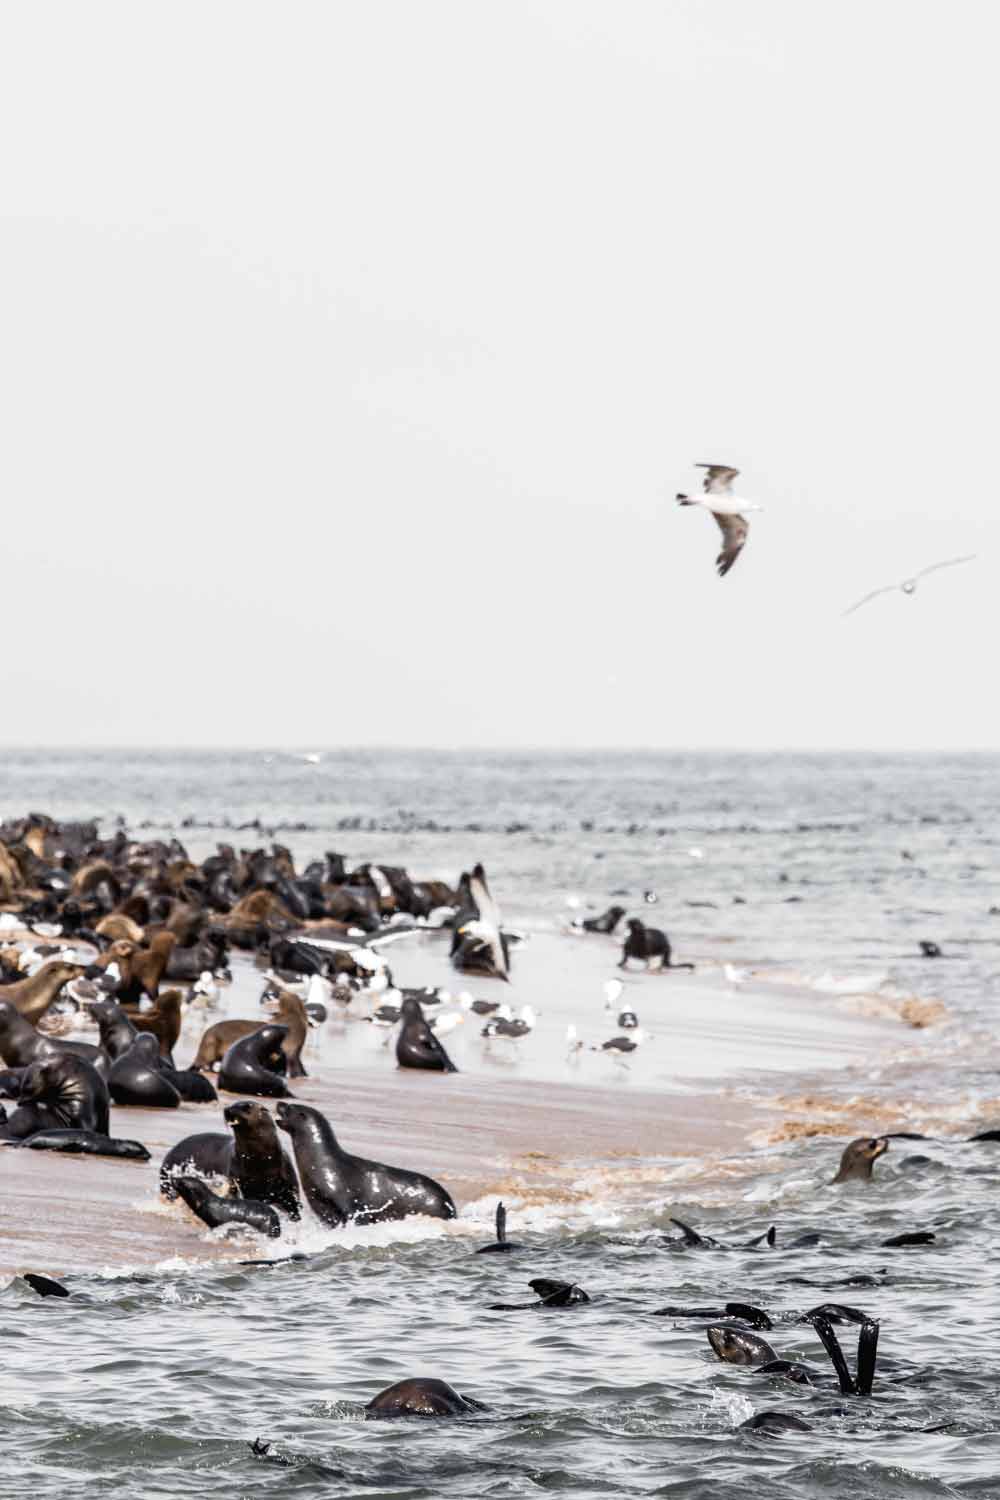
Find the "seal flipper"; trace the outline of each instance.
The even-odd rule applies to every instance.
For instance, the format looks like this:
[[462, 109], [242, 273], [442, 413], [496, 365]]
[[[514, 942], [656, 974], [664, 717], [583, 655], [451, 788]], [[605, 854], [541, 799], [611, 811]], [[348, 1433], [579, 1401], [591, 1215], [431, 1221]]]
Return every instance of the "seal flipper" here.
[[817, 1316], [811, 1320], [833, 1364], [839, 1381], [841, 1393], [847, 1395], [857, 1394], [857, 1387], [849, 1372], [845, 1358], [833, 1327], [825, 1316]]
[[[704, 1237], [691, 1227], [675, 1217], [671, 1217], [670, 1222], [678, 1227], [682, 1233], [682, 1242], [686, 1247], [719, 1248], [718, 1242], [710, 1237]], [[675, 1244], [679, 1241], [667, 1240], [667, 1244]]]
[[755, 1248], [765, 1244], [770, 1248], [774, 1248], [776, 1243], [776, 1226], [772, 1225], [766, 1232], [748, 1241], [744, 1247], [748, 1249]]
[[766, 1312], [749, 1304], [730, 1302], [725, 1305], [725, 1314], [730, 1317], [737, 1318], [747, 1323], [754, 1329], [769, 1330], [773, 1329], [773, 1324]]
[[878, 1321], [869, 1319], [863, 1325], [859, 1335], [857, 1361], [856, 1387], [858, 1395], [867, 1396], [871, 1394], [875, 1373], [880, 1325]]
[[499, 1201], [497, 1206], [496, 1215], [496, 1237], [498, 1244], [503, 1245], [506, 1241], [506, 1211], [503, 1202]]
[[23, 1273], [22, 1278], [40, 1297], [56, 1297], [63, 1298], [71, 1296], [70, 1291], [60, 1283], [48, 1277], [34, 1273]]

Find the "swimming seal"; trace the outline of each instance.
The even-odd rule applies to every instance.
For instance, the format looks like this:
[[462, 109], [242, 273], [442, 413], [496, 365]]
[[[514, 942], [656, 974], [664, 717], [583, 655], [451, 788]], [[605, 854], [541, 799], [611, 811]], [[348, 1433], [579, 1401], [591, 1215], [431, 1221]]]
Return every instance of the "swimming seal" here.
[[280, 1221], [276, 1210], [263, 1202], [232, 1197], [224, 1198], [214, 1194], [204, 1181], [198, 1178], [179, 1176], [172, 1179], [177, 1194], [197, 1217], [212, 1228], [234, 1224], [252, 1229], [268, 1237], [279, 1237], [281, 1233]]
[[795, 1415], [772, 1411], [766, 1411], [755, 1414], [738, 1425], [738, 1430], [752, 1431], [769, 1436], [776, 1436], [791, 1432], [807, 1432], [813, 1430], [809, 1424]]
[[160, 1069], [159, 1043], [154, 1035], [147, 1033], [137, 1037], [133, 1045], [119, 1056], [110, 1067], [107, 1080], [109, 1094], [116, 1105], [162, 1108], [178, 1108], [181, 1102], [181, 1095]]
[[691, 963], [672, 963], [672, 946], [666, 933], [659, 929], [647, 927], [638, 919], [632, 918], [627, 923], [628, 933], [624, 942], [619, 968], [626, 968], [629, 960], [633, 958], [645, 961], [648, 970], [655, 963], [656, 969], [688, 970], [693, 972], [696, 966]]
[[21, 1084], [18, 1107], [9, 1118], [2, 1132], [8, 1138], [24, 1138], [47, 1128], [88, 1130], [107, 1136], [109, 1121], [109, 1097], [107, 1087], [97, 1071], [87, 1061], [67, 1054], [38, 1059], [25, 1069]]
[[706, 1331], [708, 1342], [719, 1359], [727, 1363], [738, 1365], [758, 1365], [777, 1359], [775, 1352], [767, 1341], [748, 1331], [739, 1324], [711, 1324]]
[[850, 1180], [871, 1181], [874, 1161], [889, 1149], [888, 1140], [884, 1137], [877, 1138], [860, 1138], [852, 1142], [844, 1149], [838, 1171], [831, 1184], [837, 1184]]
[[277, 1125], [291, 1137], [300, 1180], [310, 1207], [323, 1222], [336, 1228], [348, 1221], [364, 1225], [420, 1214], [446, 1219], [458, 1216], [451, 1195], [435, 1181], [425, 1175], [352, 1156], [341, 1149], [330, 1123], [319, 1111], [303, 1104], [280, 1102], [277, 1107]]
[[575, 1284], [541, 1278], [535, 1278], [528, 1283], [538, 1298], [537, 1302], [521, 1304], [489, 1304], [487, 1310], [507, 1311], [524, 1310], [559, 1309], [589, 1303], [591, 1299], [580, 1287]]
[[408, 997], [403, 1000], [400, 1012], [401, 1028], [396, 1046], [397, 1063], [401, 1067], [454, 1073], [459, 1072], [445, 1049], [426, 1022], [419, 1001], [412, 997]]
[[469, 1415], [488, 1410], [485, 1405], [472, 1398], [459, 1393], [444, 1381], [426, 1378], [410, 1378], [396, 1383], [376, 1395], [364, 1408], [367, 1419], [386, 1419], [404, 1417], [448, 1417]]
[[286, 1098], [291, 1097], [282, 1074], [286, 1066], [286, 1059], [280, 1045], [289, 1032], [286, 1026], [268, 1025], [232, 1044], [223, 1056], [219, 1071], [219, 1087], [231, 1093], [268, 1097]]
[[70, 1291], [60, 1283], [50, 1278], [34, 1273], [23, 1273], [22, 1278], [39, 1296], [65, 1298], [71, 1295]]

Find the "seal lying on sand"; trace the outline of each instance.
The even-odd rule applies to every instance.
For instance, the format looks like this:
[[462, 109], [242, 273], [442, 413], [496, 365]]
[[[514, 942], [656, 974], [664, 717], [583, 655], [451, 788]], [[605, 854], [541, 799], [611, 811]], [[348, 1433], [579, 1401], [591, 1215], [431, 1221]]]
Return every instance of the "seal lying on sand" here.
[[213, 1193], [203, 1180], [193, 1177], [177, 1176], [172, 1180], [177, 1194], [198, 1218], [211, 1227], [235, 1224], [250, 1228], [269, 1237], [279, 1237], [281, 1233], [280, 1220], [275, 1209], [260, 1201], [232, 1197], [224, 1198]]
[[428, 1378], [409, 1378], [388, 1387], [373, 1398], [364, 1409], [367, 1419], [382, 1419], [402, 1417], [444, 1417], [469, 1415], [488, 1410], [485, 1405], [456, 1391], [444, 1381]]
[[[114, 1001], [103, 999], [89, 1002], [88, 1007], [99, 1028], [103, 1060], [95, 1063], [102, 1075], [107, 1077], [113, 1064], [134, 1045], [140, 1034], [124, 1010]], [[160, 1052], [157, 1044], [156, 1063], [158, 1070], [184, 1101], [197, 1103], [214, 1102], [218, 1096], [209, 1081], [193, 1069], [177, 1070]], [[144, 1055], [153, 1056], [148, 1047]]]
[[871, 1180], [874, 1161], [889, 1149], [889, 1141], [884, 1137], [877, 1138], [860, 1138], [850, 1143], [843, 1152], [838, 1172], [832, 1180], [833, 1185], [850, 1180]]
[[645, 961], [648, 968], [694, 971], [695, 967], [692, 963], [673, 964], [671, 945], [666, 933], [659, 929], [647, 927], [636, 917], [627, 922], [628, 933], [624, 941], [622, 957], [617, 967], [624, 969], [631, 958]]
[[277, 1125], [291, 1136], [300, 1180], [310, 1206], [323, 1222], [336, 1228], [348, 1221], [365, 1224], [402, 1219], [410, 1215], [423, 1214], [448, 1220], [458, 1215], [450, 1194], [434, 1180], [421, 1174], [356, 1157], [343, 1151], [328, 1120], [319, 1111], [304, 1104], [280, 1102], [277, 1107]]
[[283, 1076], [286, 1065], [286, 1058], [281, 1045], [289, 1032], [286, 1026], [268, 1025], [232, 1044], [223, 1056], [219, 1071], [219, 1085], [223, 1090], [233, 1093], [267, 1097], [291, 1098]]
[[228, 1180], [231, 1191], [246, 1199], [276, 1205], [297, 1221], [301, 1211], [296, 1173], [277, 1134], [273, 1117], [264, 1105], [248, 1100], [228, 1105], [223, 1113], [233, 1132], [232, 1136], [222, 1133], [200, 1133], [185, 1138], [166, 1153], [160, 1166], [160, 1192], [169, 1199], [177, 1198], [174, 1177], [196, 1172], [205, 1177], [220, 1177]]

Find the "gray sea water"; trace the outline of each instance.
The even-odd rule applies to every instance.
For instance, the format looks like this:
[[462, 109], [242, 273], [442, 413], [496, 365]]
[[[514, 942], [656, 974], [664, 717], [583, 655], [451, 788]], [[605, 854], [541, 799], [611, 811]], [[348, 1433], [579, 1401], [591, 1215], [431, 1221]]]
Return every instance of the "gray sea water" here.
[[[1000, 989], [999, 756], [327, 753], [316, 764], [288, 754], [67, 753], [7, 751], [0, 766], [0, 817], [36, 810], [177, 834], [199, 858], [223, 838], [247, 844], [278, 838], [302, 860], [324, 848], [449, 876], [481, 857], [511, 919], [555, 932], [578, 907], [639, 906], [647, 888], [676, 946], [802, 977], [871, 975], [894, 992], [941, 1000], [948, 1018], [924, 1034], [905, 1066], [874, 1058], [862, 1088], [868, 1101], [906, 1101], [914, 1127], [947, 1120], [946, 1139], [894, 1143], [872, 1186], [829, 1187], [830, 1154], [808, 1138], [752, 1149], [727, 1178], [625, 1206], [609, 1201], [585, 1221], [532, 1219], [516, 1256], [473, 1256], [474, 1239], [423, 1227], [403, 1237], [359, 1230], [310, 1260], [263, 1270], [184, 1265], [73, 1277], [71, 1301], [41, 1301], [16, 1281], [1, 1291], [0, 1494], [260, 1495], [345, 1496], [745, 1496], [750, 1485], [779, 1497], [1000, 1495], [1000, 1314], [996, 1299], [1000, 1146], [965, 1144], [964, 1135], [1000, 1119], [994, 1015]], [[653, 1316], [664, 1304], [720, 1305], [747, 1300], [770, 1310], [776, 1354], [815, 1365], [813, 1388], [718, 1363], [706, 1344], [703, 1321]], [[881, 1319], [880, 1367], [871, 1399], [840, 1397], [816, 1335], [795, 1316], [832, 1299]], [[364, 1423], [360, 1406], [404, 1373], [436, 1375], [489, 1405], [489, 1413], [456, 1423]], [[575, 1281], [592, 1295], [589, 1305], [560, 1311], [487, 1312], [488, 1302], [528, 1300], [526, 1281], [537, 1274]], [[668, 1243], [673, 1213], [734, 1247], [778, 1223], [778, 1249], [680, 1249]], [[743, 1418], [768, 1408], [799, 1414], [812, 1431], [769, 1441], [738, 1430]], [[888, 1250], [882, 1240], [915, 1229], [934, 1231], [934, 1245]], [[860, 1085], [856, 1073], [822, 1086], [848, 1108]], [[275, 1445], [268, 1459], [253, 1458], [247, 1446], [258, 1434]], [[822, 1234], [814, 1248], [780, 1248], [805, 1230]], [[943, 958], [920, 958], [919, 939], [938, 942]], [[842, 1286], [860, 1272], [877, 1284]]]

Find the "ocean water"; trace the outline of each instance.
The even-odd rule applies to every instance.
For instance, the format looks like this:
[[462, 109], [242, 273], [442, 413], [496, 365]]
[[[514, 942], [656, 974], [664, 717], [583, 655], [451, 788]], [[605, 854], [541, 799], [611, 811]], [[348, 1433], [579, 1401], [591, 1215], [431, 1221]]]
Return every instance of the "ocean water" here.
[[[938, 1023], [891, 1046], [873, 1023], [871, 1056], [829, 1076], [786, 1074], [782, 1087], [861, 1121], [892, 1107], [933, 1141], [894, 1141], [870, 1185], [829, 1186], [840, 1143], [788, 1134], [749, 1144], [717, 1177], [692, 1168], [620, 1196], [608, 1180], [568, 1206], [509, 1203], [511, 1234], [524, 1248], [505, 1257], [472, 1254], [490, 1235], [491, 1200], [466, 1205], [459, 1220], [301, 1236], [314, 1258], [259, 1270], [178, 1258], [151, 1268], [99, 1263], [69, 1279], [74, 1298], [42, 1301], [16, 1280], [0, 1290], [2, 1495], [135, 1494], [402, 1496], [658, 1495], [744, 1497], [752, 1483], [779, 1497], [1000, 1495], [1000, 1316], [996, 1298], [1000, 1145], [966, 1143], [966, 1135], [1000, 1119], [995, 1010], [1000, 991], [999, 756], [326, 753], [317, 764], [281, 752], [210, 754], [7, 751], [0, 766], [0, 818], [32, 809], [178, 835], [199, 858], [221, 839], [252, 845], [276, 837], [303, 860], [325, 848], [448, 877], [480, 857], [508, 918], [529, 933], [518, 966], [561, 943], [570, 995], [583, 942], [563, 931], [573, 912], [658, 895], [648, 919], [668, 928], [678, 957], [733, 961], [816, 998], [825, 1026], [851, 1024], [829, 993], [862, 1010], [903, 996], [944, 1007]], [[718, 1362], [705, 1341], [706, 1320], [655, 1316], [665, 1304], [720, 1307], [747, 1300], [771, 1313], [775, 1354], [814, 1366], [812, 1388]], [[872, 1398], [841, 1397], [818, 1338], [798, 1316], [824, 1301], [845, 1302], [881, 1320], [880, 1361]], [[488, 1413], [460, 1422], [365, 1423], [360, 1408], [377, 1390], [408, 1374], [434, 1375], [488, 1404]], [[542, 1274], [583, 1285], [592, 1301], [566, 1310], [491, 1312], [489, 1303], [531, 1301], [526, 1281]], [[776, 1089], [750, 1039], [725, 1072], [747, 1096]], [[763, 1409], [799, 1414], [812, 1430], [768, 1441], [737, 1426]], [[674, 1214], [719, 1240], [720, 1248], [684, 1249], [675, 1244]], [[914, 1229], [936, 1234], [930, 1246], [887, 1249], [884, 1239]], [[628, 1086], [670, 1088], [663, 1060]], [[776, 1249], [739, 1247], [775, 1223]], [[921, 958], [920, 938], [939, 943], [941, 959]], [[802, 1232], [820, 1233], [818, 1246], [789, 1248]], [[263, 1460], [248, 1449], [258, 1435], [274, 1446]], [[839, 1330], [851, 1363], [857, 1329]]]

